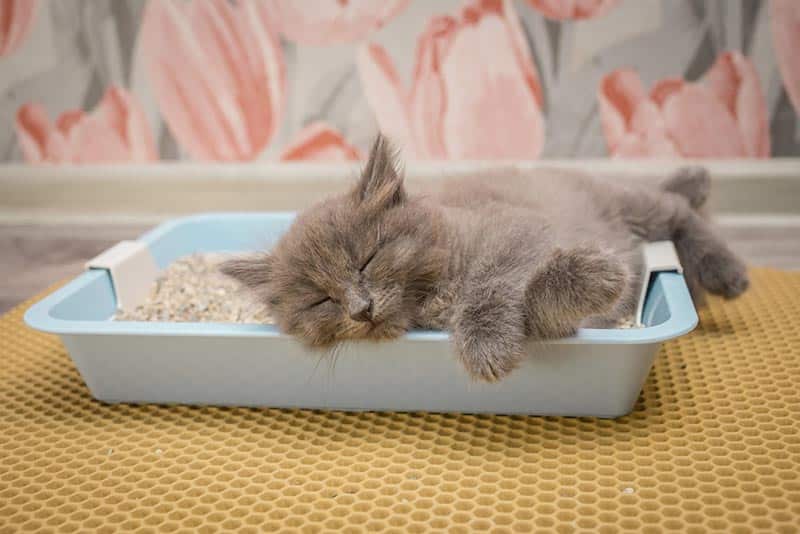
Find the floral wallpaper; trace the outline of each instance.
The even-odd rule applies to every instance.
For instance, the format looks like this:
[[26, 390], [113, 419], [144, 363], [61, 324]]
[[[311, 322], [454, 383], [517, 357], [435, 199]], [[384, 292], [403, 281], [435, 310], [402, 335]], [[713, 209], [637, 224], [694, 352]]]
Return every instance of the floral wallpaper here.
[[395, 139], [408, 159], [663, 158], [759, 158], [800, 156], [800, 0], [0, 0], [0, 161], [53, 164], [179, 160], [212, 161], [336, 161], [360, 159], [378, 129]]

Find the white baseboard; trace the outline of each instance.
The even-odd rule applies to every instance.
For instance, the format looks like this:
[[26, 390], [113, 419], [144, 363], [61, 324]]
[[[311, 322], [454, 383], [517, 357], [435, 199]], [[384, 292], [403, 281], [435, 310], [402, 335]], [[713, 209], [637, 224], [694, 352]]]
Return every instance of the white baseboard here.
[[[214, 164], [169, 163], [144, 166], [38, 166], [10, 165], [0, 166], [0, 222], [30, 223], [52, 221], [98, 222], [105, 221], [120, 224], [148, 224], [175, 216], [206, 211], [280, 211], [301, 209], [329, 194], [346, 190], [357, 175], [359, 166], [344, 164]], [[717, 215], [730, 216], [759, 214], [763, 222], [774, 216], [781, 220], [800, 215], [800, 159], [704, 161], [713, 176], [712, 209]], [[664, 161], [575, 160], [526, 162], [513, 164], [522, 168], [547, 167], [579, 167], [601, 175], [654, 177], [663, 176], [686, 161]], [[460, 162], [416, 164], [409, 165], [406, 172], [409, 185], [479, 168], [493, 167], [491, 163]]]

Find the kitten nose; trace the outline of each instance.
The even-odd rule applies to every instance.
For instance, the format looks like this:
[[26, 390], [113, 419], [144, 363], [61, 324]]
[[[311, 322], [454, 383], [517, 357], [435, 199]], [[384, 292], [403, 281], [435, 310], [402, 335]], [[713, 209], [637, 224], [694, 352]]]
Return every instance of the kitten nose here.
[[348, 303], [348, 312], [351, 319], [355, 321], [364, 322], [372, 322], [373, 303], [371, 299], [366, 299], [362, 297], [357, 297], [352, 299]]

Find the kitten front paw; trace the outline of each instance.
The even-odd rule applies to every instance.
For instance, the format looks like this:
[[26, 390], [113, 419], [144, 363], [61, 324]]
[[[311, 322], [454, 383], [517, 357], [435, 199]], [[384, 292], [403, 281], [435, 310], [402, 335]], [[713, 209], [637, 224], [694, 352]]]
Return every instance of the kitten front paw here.
[[727, 249], [707, 253], [700, 260], [697, 267], [700, 284], [709, 292], [730, 299], [737, 297], [743, 293], [749, 286], [749, 279], [745, 265]]
[[495, 382], [502, 379], [515, 368], [524, 355], [523, 345], [525, 338], [523, 315], [519, 301], [519, 296], [513, 287], [491, 283], [487, 285], [478, 285], [471, 289], [457, 308], [451, 332], [454, 351], [473, 379]]
[[511, 346], [504, 340], [488, 338], [473, 338], [460, 343], [459, 358], [472, 378], [488, 382], [496, 382], [502, 379], [516, 368], [521, 357], [521, 346]]

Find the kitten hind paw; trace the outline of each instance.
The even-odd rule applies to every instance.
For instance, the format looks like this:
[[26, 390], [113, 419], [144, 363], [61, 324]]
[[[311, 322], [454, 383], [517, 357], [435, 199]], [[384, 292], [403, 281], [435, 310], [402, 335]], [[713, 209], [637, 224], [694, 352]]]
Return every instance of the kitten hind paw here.
[[727, 250], [708, 253], [698, 261], [698, 275], [700, 283], [710, 293], [722, 296], [728, 299], [736, 298], [749, 288], [749, 279], [745, 264]]

